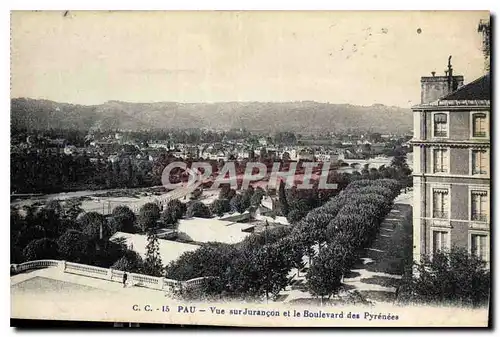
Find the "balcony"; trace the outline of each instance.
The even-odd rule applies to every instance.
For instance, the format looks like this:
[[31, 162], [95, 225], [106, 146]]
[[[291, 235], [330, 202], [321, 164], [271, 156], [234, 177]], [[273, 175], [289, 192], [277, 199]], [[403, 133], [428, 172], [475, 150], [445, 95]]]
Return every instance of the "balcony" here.
[[473, 137], [482, 138], [486, 137], [487, 135], [486, 131], [474, 131], [473, 133]]
[[488, 217], [487, 214], [478, 212], [472, 212], [471, 215], [471, 220], [474, 221], [482, 222], [486, 222], [488, 221]]

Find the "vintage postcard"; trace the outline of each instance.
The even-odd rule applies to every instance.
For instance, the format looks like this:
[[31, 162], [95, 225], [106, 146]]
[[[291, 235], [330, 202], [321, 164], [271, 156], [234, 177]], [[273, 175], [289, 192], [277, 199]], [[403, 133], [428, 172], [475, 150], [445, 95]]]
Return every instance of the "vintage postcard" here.
[[490, 325], [490, 146], [490, 12], [484, 11], [12, 11], [11, 20], [10, 288], [12, 322], [21, 319], [109, 322], [109, 326], [137, 326], [169, 324], [256, 327], [486, 327]]

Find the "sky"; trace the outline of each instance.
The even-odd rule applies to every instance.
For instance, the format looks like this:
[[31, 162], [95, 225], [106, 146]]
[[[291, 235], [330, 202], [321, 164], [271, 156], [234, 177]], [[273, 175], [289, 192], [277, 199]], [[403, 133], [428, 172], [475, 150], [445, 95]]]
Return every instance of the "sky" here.
[[111, 100], [135, 102], [179, 101], [184, 102], [259, 101], [312, 101], [363, 105], [382, 104], [405, 107], [420, 103], [420, 76], [430, 76], [432, 71], [442, 76], [447, 65], [448, 56], [451, 55], [455, 75], [464, 75], [466, 84], [484, 74], [484, 61], [481, 49], [481, 36], [477, 31], [478, 20], [488, 17], [488, 12], [337, 12], [333, 11], [289, 12], [148, 12], [144, 11], [128, 12], [40, 12], [13, 12], [11, 16], [11, 97], [27, 97], [82, 104], [98, 104]]

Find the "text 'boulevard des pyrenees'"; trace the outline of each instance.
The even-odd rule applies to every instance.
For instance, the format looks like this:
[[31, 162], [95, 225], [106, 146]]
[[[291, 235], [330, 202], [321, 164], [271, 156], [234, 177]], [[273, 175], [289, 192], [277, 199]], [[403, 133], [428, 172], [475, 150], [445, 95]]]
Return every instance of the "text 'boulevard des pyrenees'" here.
[[488, 326], [490, 296], [491, 96], [489, 13], [480, 11], [402, 12], [349, 12], [183, 11], [173, 12], [15, 11], [11, 13], [10, 265], [12, 325], [21, 324], [23, 319], [86, 321], [112, 325], [187, 324], [259, 327], [266, 326]]

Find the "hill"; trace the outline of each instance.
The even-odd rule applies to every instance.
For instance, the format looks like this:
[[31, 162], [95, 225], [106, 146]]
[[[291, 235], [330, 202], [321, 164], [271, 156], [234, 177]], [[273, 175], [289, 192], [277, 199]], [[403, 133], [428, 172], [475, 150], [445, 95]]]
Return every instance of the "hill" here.
[[146, 103], [133, 103], [117, 101], [111, 101], [98, 105], [80, 105], [24, 98], [11, 99], [11, 125], [18, 128], [43, 129], [48, 127], [86, 129], [92, 128], [132, 130], [166, 128], [199, 128], [203, 127], [215, 129], [245, 128], [251, 131], [293, 131], [308, 132], [357, 130], [387, 133], [411, 131], [412, 117], [411, 110], [398, 107], [391, 107], [379, 104], [368, 106], [322, 103], [308, 101], [275, 103], [277, 102], [232, 102], [210, 103], [184, 103], [168, 102]]

